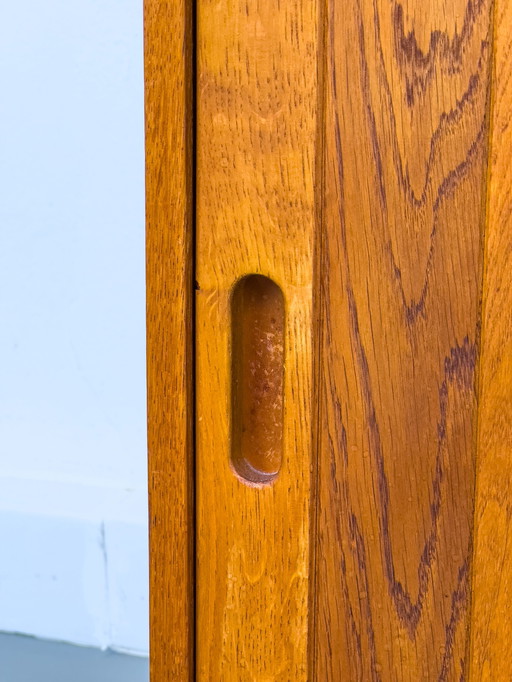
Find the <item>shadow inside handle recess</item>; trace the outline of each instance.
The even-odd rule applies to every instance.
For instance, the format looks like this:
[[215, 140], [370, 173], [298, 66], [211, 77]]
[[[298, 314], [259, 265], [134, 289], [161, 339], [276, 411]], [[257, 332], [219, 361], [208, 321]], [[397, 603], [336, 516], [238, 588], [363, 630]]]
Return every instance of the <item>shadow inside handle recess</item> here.
[[236, 284], [233, 292], [231, 305], [232, 323], [232, 465], [239, 476], [251, 483], [269, 483], [275, 479], [281, 467], [283, 443], [284, 361], [284, 338], [285, 316], [284, 299], [281, 289], [270, 279], [261, 275], [248, 275]]

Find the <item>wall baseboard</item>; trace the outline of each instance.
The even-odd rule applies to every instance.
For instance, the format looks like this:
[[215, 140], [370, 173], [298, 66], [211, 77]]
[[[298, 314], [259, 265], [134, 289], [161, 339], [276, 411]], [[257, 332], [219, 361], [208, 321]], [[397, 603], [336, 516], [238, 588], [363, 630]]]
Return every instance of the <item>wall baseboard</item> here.
[[3, 478], [0, 484], [0, 630], [37, 636], [43, 638], [143, 655], [148, 654], [148, 578], [147, 495], [145, 491], [124, 490], [91, 483], [37, 479]]
[[0, 633], [0, 657], [3, 682], [24, 682], [28, 680], [40, 682], [114, 682], [149, 682], [149, 659], [137, 656], [120, 654], [93, 648], [78, 646], [30, 637]]

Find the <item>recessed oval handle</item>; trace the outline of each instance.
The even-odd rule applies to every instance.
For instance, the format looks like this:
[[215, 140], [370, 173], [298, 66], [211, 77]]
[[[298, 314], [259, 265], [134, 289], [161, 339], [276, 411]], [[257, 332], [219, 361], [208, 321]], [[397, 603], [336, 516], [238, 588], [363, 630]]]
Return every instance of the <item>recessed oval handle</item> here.
[[284, 371], [284, 338], [285, 318], [284, 297], [278, 285], [270, 279], [261, 275], [252, 274], [245, 277], [236, 284], [231, 298], [232, 332], [232, 426], [231, 453], [232, 465], [239, 476], [251, 483], [268, 483], [275, 479], [281, 466], [283, 443]]

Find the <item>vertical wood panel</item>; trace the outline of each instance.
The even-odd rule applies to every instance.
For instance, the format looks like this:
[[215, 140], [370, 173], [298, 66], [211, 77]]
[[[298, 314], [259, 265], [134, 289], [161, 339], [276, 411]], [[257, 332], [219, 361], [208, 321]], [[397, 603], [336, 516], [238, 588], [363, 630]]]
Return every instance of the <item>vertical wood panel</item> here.
[[[317, 1], [276, 2], [264, 0], [198, 0], [197, 283], [197, 602], [198, 679], [240, 682], [256, 680], [307, 680], [307, 664], [310, 534], [309, 506], [311, 461], [313, 241], [315, 226], [315, 181], [317, 110]], [[230, 339], [230, 297], [235, 281], [252, 272], [272, 278], [282, 289], [285, 303], [283, 451], [281, 470], [272, 484], [251, 486], [236, 476], [230, 464]]]
[[323, 298], [322, 397], [318, 545], [316, 674], [318, 680], [461, 680], [465, 677], [472, 533], [476, 414], [475, 387], [481, 269], [484, 180], [486, 160], [490, 5], [488, 0], [439, 0], [427, 3], [410, 0], [329, 0], [326, 88], [325, 236], [322, 262]]
[[192, 120], [192, 51], [193, 45], [191, 4], [185, 0], [145, 0], [145, 103], [146, 125], [147, 307], [148, 427], [150, 532], [150, 662], [152, 682], [178, 681], [191, 682], [194, 668], [193, 630], [194, 605], [193, 568], [193, 539], [192, 348]]
[[488, 202], [483, 299], [482, 344], [480, 364], [479, 417], [475, 522], [475, 540], [473, 586], [471, 681], [478, 682], [510, 680], [512, 676], [512, 380], [512, 57], [512, 3], [508, 0], [495, 0], [495, 25], [494, 30], [495, 62], [488, 181]]

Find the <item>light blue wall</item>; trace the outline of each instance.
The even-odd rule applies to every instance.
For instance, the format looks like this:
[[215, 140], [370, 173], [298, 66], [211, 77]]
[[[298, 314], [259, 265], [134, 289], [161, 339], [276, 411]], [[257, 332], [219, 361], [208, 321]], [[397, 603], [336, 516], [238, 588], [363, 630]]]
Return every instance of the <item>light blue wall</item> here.
[[[13, 608], [13, 589], [23, 596], [23, 586], [13, 573], [23, 565], [24, 581], [35, 580], [39, 564], [29, 538], [31, 520], [43, 515], [54, 564], [59, 566], [59, 545], [63, 553], [71, 519], [78, 524], [89, 524], [83, 564], [74, 559], [66, 563], [77, 575], [66, 574], [61, 593], [53, 584], [53, 600], [62, 599], [60, 621], [66, 621], [70, 640], [144, 650], [147, 636], [146, 617], [115, 641], [115, 611], [130, 620], [130, 602], [136, 602], [139, 621], [147, 600], [145, 541], [146, 444], [145, 423], [143, 62], [142, 43], [142, 0], [23, 0], [0, 3], [0, 522], [17, 513], [27, 528], [26, 540], [9, 535], [9, 562], [0, 562], [0, 629], [13, 627], [47, 637], [40, 613], [34, 613], [31, 627], [30, 605], [23, 605], [24, 621], [13, 620], [6, 609]], [[106, 586], [93, 583], [105, 553], [105, 525], [111, 522], [128, 524], [126, 532], [112, 534], [119, 575], [110, 575], [107, 590], [116, 594], [116, 610], [99, 603], [98, 592]], [[70, 593], [83, 589], [87, 583], [83, 606], [70, 605]], [[39, 553], [49, 580], [53, 580], [42, 543]], [[133, 561], [133, 546], [142, 547], [142, 559]], [[125, 555], [134, 566], [122, 566]]]

